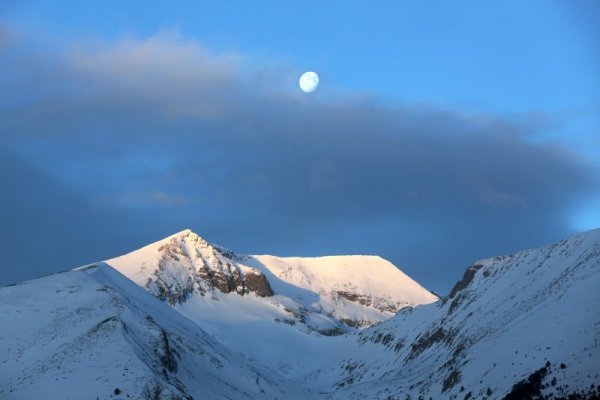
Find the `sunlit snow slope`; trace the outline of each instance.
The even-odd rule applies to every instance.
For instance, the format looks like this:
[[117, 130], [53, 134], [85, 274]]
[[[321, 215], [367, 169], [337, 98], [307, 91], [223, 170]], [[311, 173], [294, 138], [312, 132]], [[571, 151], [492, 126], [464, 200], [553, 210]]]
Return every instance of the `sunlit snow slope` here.
[[165, 304], [152, 297], [115, 270], [102, 263], [77, 270], [56, 274], [0, 289], [0, 399], [106, 399], [110, 398], [153, 399], [298, 399], [315, 398], [310, 393], [266, 368], [250, 363], [240, 354], [231, 352], [190, 321]]
[[188, 229], [133, 252], [106, 262], [157, 297], [170, 303], [178, 310], [232, 349], [245, 353], [251, 358], [272, 366], [279, 372], [291, 376], [298, 376], [306, 373], [324, 361], [324, 356], [336, 354], [344, 337], [325, 341], [319, 339], [323, 336], [335, 336], [385, 320], [402, 308], [436, 301], [437, 297], [426, 290], [386, 260], [373, 256], [343, 256], [308, 258], [283, 258], [271, 256], [243, 256], [209, 243]]
[[[437, 302], [404, 308], [385, 322], [358, 330], [342, 322], [345, 314], [357, 321], [373, 316], [385, 317], [391, 304], [400, 308], [425, 295], [420, 287], [384, 260], [374, 257], [328, 257], [312, 259], [242, 256], [209, 244], [188, 230], [109, 262], [133, 279], [135, 283], [104, 263], [0, 288], [0, 399], [68, 398], [197, 399], [430, 399], [599, 399], [600, 375], [600, 229], [570, 237], [554, 245], [474, 262], [448, 296]], [[395, 283], [407, 290], [395, 294]], [[347, 329], [347, 335], [333, 335]]]
[[471, 266], [446, 298], [437, 303], [405, 310], [382, 324], [365, 330], [355, 336], [355, 343], [345, 355], [338, 359], [332, 359], [330, 366], [311, 375], [305, 382], [331, 392], [334, 399], [361, 399], [450, 398], [495, 399], [562, 398], [599, 398], [600, 370], [600, 229], [573, 236], [550, 246], [478, 261]]
[[[368, 326], [374, 322], [386, 319], [404, 307], [430, 303], [436, 301], [437, 297], [425, 289], [389, 262], [377, 256], [333, 256], [308, 258], [296, 257], [278, 257], [266, 255], [252, 257], [247, 263], [277, 279], [271, 279], [276, 292], [284, 294], [308, 307], [318, 303], [325, 311], [334, 315], [353, 326]], [[305, 299], [303, 291], [314, 293], [319, 297]], [[295, 291], [290, 286], [304, 290]]]

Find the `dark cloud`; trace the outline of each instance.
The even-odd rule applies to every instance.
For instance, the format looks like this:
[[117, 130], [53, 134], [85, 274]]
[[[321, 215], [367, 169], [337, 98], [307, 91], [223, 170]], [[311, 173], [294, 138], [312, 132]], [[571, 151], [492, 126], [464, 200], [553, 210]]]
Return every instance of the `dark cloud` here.
[[[377, 253], [391, 260], [428, 287], [445, 292], [474, 258], [495, 255], [549, 242], [569, 233], [569, 218], [581, 199], [599, 190], [591, 167], [561, 147], [530, 142], [530, 135], [542, 127], [535, 121], [441, 111], [422, 106], [390, 104], [369, 97], [323, 91], [315, 96], [303, 96], [292, 86], [297, 72], [285, 66], [267, 69], [241, 55], [214, 55], [196, 44], [163, 35], [143, 41], [128, 39], [116, 44], [80, 47], [60, 57], [43, 59], [35, 65], [21, 59], [22, 68], [0, 63], [15, 79], [1, 81], [4, 88], [15, 95], [0, 102], [0, 127], [5, 148], [17, 153], [62, 184], [44, 189], [45, 195], [70, 191], [78, 193], [78, 202], [55, 200], [62, 204], [85, 204], [93, 208], [56, 208], [53, 218], [76, 218], [71, 231], [80, 229], [121, 231], [129, 240], [102, 233], [84, 253], [90, 261], [113, 255], [104, 250], [123, 248], [114, 243], [138, 243], [153, 233], [190, 227], [211, 240], [243, 252], [267, 252], [285, 255], [313, 255], [337, 253]], [[10, 206], [31, 220], [27, 225], [30, 232], [54, 232], [50, 235], [37, 234], [50, 247], [55, 246], [52, 265], [72, 266], [65, 244], [64, 226], [51, 219], [33, 217], [34, 206], [21, 206], [14, 200]], [[35, 175], [18, 171], [14, 177], [28, 183], [16, 192], [22, 197], [39, 196]], [[2, 227], [6, 247], [23, 239], [9, 235], [20, 225], [11, 219]], [[33, 257], [16, 255], [12, 265], [28, 265]], [[119, 214], [119, 219], [107, 219], [92, 206]], [[14, 161], [6, 161], [1, 173], [6, 175]]]
[[[0, 251], [2, 255], [2, 265], [0, 269], [0, 285], [33, 278], [52, 272], [64, 270], [89, 263], [93, 260], [108, 258], [117, 253], [122, 253], [153, 239], [152, 235], [165, 233], [155, 226], [147, 226], [147, 218], [118, 210], [93, 204], [90, 200], [94, 194], [83, 195], [69, 188], [59, 181], [43, 173], [26, 161], [0, 149], [0, 185], [2, 192], [0, 199]], [[148, 234], [144, 235], [143, 229], [149, 230]]]

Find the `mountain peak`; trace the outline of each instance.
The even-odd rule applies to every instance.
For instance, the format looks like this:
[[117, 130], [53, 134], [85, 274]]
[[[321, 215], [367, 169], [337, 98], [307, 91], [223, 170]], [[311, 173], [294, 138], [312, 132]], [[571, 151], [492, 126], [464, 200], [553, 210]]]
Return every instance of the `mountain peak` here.
[[[185, 229], [166, 238], [125, 255], [106, 262], [157, 297], [174, 305], [184, 303], [191, 298], [212, 304], [218, 300], [220, 305], [231, 301], [246, 312], [286, 323], [297, 323], [322, 333], [337, 334], [345, 332], [351, 327], [364, 327], [385, 320], [404, 307], [430, 303], [438, 299], [388, 261], [378, 256], [279, 257], [267, 255], [241, 256], [230, 250], [211, 244], [189, 229]], [[236, 301], [235, 297], [253, 293], [259, 297], [277, 297], [264, 304], [253, 300]], [[283, 314], [273, 308], [273, 302], [280, 304]]]
[[202, 295], [215, 289], [225, 293], [235, 292], [242, 295], [252, 292], [262, 297], [269, 296], [273, 294], [268, 282], [262, 273], [258, 270], [236, 264], [235, 259], [235, 253], [227, 251], [211, 244], [189, 229], [182, 231], [130, 253], [107, 261], [112, 266], [160, 299], [165, 300], [172, 304], [180, 303], [186, 300], [192, 293], [196, 292]]
[[188, 228], [168, 236], [157, 242], [168, 241], [173, 239], [177, 239], [184, 240], [186, 239], [194, 241], [199, 241], [199, 240], [207, 243], [208, 245], [208, 242], [199, 235], [190, 229]]

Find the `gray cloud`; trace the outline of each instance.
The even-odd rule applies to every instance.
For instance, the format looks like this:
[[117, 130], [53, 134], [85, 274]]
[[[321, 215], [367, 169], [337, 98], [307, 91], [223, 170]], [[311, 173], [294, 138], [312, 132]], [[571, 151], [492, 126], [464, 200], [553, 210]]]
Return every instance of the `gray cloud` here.
[[[94, 260], [108, 258], [115, 254], [126, 252], [134, 246], [138, 246], [164, 232], [154, 226], [147, 226], [147, 219], [142, 216], [96, 205], [90, 202], [89, 196], [77, 192], [32, 166], [26, 161], [0, 149], [0, 185], [2, 192], [0, 199], [0, 251], [2, 255], [2, 264], [0, 268], [0, 285], [11, 283], [86, 264]], [[143, 233], [144, 228], [148, 230], [148, 234]]]
[[[33, 65], [27, 60], [0, 65], [15, 78], [0, 83], [15, 96], [0, 102], [0, 128], [5, 146], [64, 185], [46, 192], [76, 191], [88, 204], [100, 204], [120, 215], [135, 216], [137, 223], [115, 221], [115, 230], [127, 227], [128, 243], [136, 243], [154, 233], [190, 227], [211, 240], [244, 252], [269, 252], [279, 254], [376, 253], [388, 258], [426, 285], [437, 291], [445, 291], [475, 258], [499, 254], [555, 240], [569, 232], [568, 219], [583, 197], [599, 192], [594, 169], [561, 147], [530, 142], [529, 137], [544, 126], [534, 120], [465, 114], [406, 104], [393, 104], [368, 96], [327, 91], [326, 84], [316, 96], [303, 96], [294, 88], [296, 72], [290, 66], [269, 66], [239, 54], [214, 54], [197, 45], [166, 34], [143, 41], [128, 39], [118, 43], [78, 47], [57, 58], [46, 56]], [[79, 215], [86, 225], [108, 227], [93, 209]], [[36, 228], [32, 221], [30, 229], [45, 230], [49, 223], [42, 219]], [[46, 239], [49, 246], [62, 240], [61, 234]], [[2, 225], [5, 233], [15, 229], [15, 221]], [[23, 196], [29, 196], [30, 186], [19, 188]], [[70, 209], [61, 209], [58, 215], [70, 216]], [[53, 253], [58, 263], [64, 249]], [[108, 235], [98, 242], [118, 240]]]

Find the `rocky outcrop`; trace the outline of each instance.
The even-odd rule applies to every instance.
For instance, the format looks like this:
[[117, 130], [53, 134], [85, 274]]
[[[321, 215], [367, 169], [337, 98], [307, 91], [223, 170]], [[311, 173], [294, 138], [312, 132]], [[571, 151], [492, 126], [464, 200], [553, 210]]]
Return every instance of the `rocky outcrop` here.
[[169, 238], [157, 248], [158, 258], [154, 273], [145, 285], [146, 289], [160, 299], [172, 304], [184, 302], [195, 291], [202, 294], [212, 290], [217, 290], [223, 293], [230, 293], [234, 292], [242, 296], [249, 293], [254, 293], [261, 297], [271, 297], [274, 293], [265, 275], [259, 270], [237, 263], [242, 257], [229, 250], [213, 246], [191, 231], [184, 231], [179, 234]]
[[448, 296], [450, 299], [454, 298], [457, 294], [468, 286], [471, 282], [475, 276], [476, 272], [484, 266], [476, 262], [475, 264], [467, 268], [464, 273], [462, 279], [455, 284]]
[[[458, 307], [462, 306], [467, 302], [475, 301], [474, 294], [469, 294], [468, 288], [478, 272], [483, 266], [482, 264], [476, 263], [466, 269], [461, 280], [456, 283], [448, 296], [444, 298], [440, 304], [440, 307], [445, 306], [448, 301], [452, 300], [447, 312], [450, 316]], [[489, 269], [485, 272], [489, 273]]]
[[376, 309], [380, 311], [395, 313], [407, 305], [393, 302], [383, 298], [364, 295], [362, 294], [345, 291], [336, 291], [335, 294], [340, 297], [346, 300], [360, 304], [367, 307], [371, 307]]
[[157, 352], [161, 364], [165, 369], [167, 371], [172, 373], [177, 372], [177, 363], [174, 354], [173, 350], [171, 348], [167, 332], [161, 328], [160, 331], [160, 341], [157, 347]]
[[250, 291], [261, 297], [269, 297], [275, 295], [265, 275], [261, 272], [257, 270], [252, 270], [245, 273], [244, 278], [246, 288]]
[[246, 292], [241, 272], [239, 267], [230, 263], [224, 263], [218, 260], [217, 267], [213, 270], [212, 281], [213, 285], [220, 291], [224, 293], [230, 293], [234, 291], [240, 295], [244, 295]]
[[183, 302], [194, 292], [194, 284], [193, 279], [189, 278], [182, 282], [177, 282], [170, 284], [164, 281], [160, 273], [156, 273], [156, 279], [150, 279], [146, 285], [146, 289], [152, 293], [158, 298], [163, 301], [167, 301], [171, 305]]
[[342, 323], [350, 327], [357, 328], [361, 328], [372, 325], [372, 322], [364, 319], [346, 318], [341, 318], [339, 319], [341, 323]]

